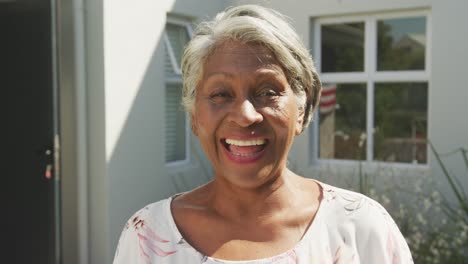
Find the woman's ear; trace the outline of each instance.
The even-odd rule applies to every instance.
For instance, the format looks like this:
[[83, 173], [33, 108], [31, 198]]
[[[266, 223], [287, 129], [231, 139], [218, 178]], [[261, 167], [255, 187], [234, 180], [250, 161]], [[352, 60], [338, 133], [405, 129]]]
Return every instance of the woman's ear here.
[[296, 121], [296, 125], [295, 132], [296, 136], [300, 134], [301, 134], [302, 130], [303, 130], [304, 116], [304, 109], [299, 109], [299, 113]]
[[198, 136], [198, 123], [195, 116], [193, 112], [191, 114], [191, 127], [192, 133], [196, 136]]

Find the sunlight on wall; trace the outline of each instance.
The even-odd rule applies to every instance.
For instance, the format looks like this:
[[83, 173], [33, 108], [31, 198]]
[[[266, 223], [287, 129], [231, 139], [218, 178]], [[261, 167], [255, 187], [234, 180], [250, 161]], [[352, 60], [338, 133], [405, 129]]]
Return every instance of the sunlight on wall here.
[[106, 159], [109, 161], [132, 106], [141, 84], [163, 32], [165, 26], [166, 14], [174, 4], [175, 0], [169, 1], [146, 1], [136, 5], [130, 1], [126, 1], [119, 5], [114, 1], [108, 1], [104, 9], [104, 57], [105, 61], [106, 125]]

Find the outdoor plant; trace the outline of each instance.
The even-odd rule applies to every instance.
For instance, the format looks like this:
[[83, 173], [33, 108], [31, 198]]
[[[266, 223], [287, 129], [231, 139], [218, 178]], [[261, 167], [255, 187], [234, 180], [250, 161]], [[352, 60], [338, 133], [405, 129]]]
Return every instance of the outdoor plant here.
[[[468, 197], [465, 189], [468, 182], [468, 150], [460, 148], [453, 152], [442, 155], [436, 151], [435, 147], [429, 142], [432, 151], [442, 172], [442, 178], [448, 182], [450, 193], [441, 194], [433, 180], [427, 181], [417, 180], [403, 186], [396, 184], [386, 190], [376, 191], [375, 186], [368, 181], [373, 177], [361, 172], [359, 176], [359, 190], [382, 204], [390, 213], [399, 226], [411, 249], [415, 263], [433, 264], [440, 263], [454, 264], [463, 263], [468, 263]], [[454, 175], [441, 157], [455, 154], [460, 154], [465, 165], [466, 173], [460, 177]], [[400, 200], [404, 196], [404, 202], [395, 204], [390, 202]], [[455, 202], [448, 199], [449, 194], [455, 196]]]
[[441, 156], [436, 150], [433, 144], [429, 142], [436, 159], [442, 170], [446, 180], [447, 180], [454, 195], [457, 203], [454, 206], [445, 199], [444, 204], [444, 210], [447, 216], [452, 220], [460, 220], [468, 225], [468, 197], [464, 189], [463, 180], [468, 183], [468, 149], [460, 148], [448, 154], [453, 154], [460, 153], [464, 162], [466, 170], [466, 175], [461, 179], [455, 175], [450, 171], [442, 160]]
[[[455, 198], [455, 201], [450, 201], [445, 195], [441, 195], [441, 199], [440, 204], [444, 219], [444, 224], [440, 226], [439, 230], [429, 230], [426, 249], [417, 251], [418, 254], [424, 254], [427, 261], [430, 256], [442, 260], [438, 263], [468, 263], [468, 197], [465, 189], [468, 182], [468, 149], [460, 148], [444, 155], [444, 156], [461, 155], [465, 168], [465, 173], [460, 176], [455, 175], [447, 166], [443, 160], [441, 155], [435, 148], [431, 141], [429, 144], [445, 179], [449, 185], [451, 193]], [[420, 262], [423, 263], [434, 263], [432, 262]]]
[[[409, 245], [415, 264], [435, 264], [439, 263], [448, 264], [468, 263], [468, 149], [461, 148], [445, 154], [440, 154], [430, 142], [428, 142], [438, 166], [440, 167], [440, 173], [430, 176], [426, 174], [420, 175], [398, 175], [405, 173], [384, 167], [371, 172], [364, 169], [364, 161], [360, 161], [355, 173], [356, 177], [349, 177], [348, 173], [343, 175], [332, 166], [316, 176], [319, 180], [360, 192], [374, 199], [384, 206], [396, 222]], [[450, 168], [449, 164], [445, 159], [449, 157], [462, 159], [464, 169], [461, 175], [455, 175]], [[439, 183], [446, 183], [446, 187], [443, 192]], [[361, 141], [366, 141], [364, 136]]]

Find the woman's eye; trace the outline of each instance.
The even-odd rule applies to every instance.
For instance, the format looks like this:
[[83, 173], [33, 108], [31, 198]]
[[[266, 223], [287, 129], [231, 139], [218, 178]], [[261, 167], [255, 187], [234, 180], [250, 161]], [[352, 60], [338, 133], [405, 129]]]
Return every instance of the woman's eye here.
[[272, 97], [276, 96], [278, 95], [276, 91], [269, 89], [268, 90], [264, 90], [259, 93], [259, 96]]
[[230, 93], [225, 91], [221, 91], [219, 92], [215, 92], [210, 95], [209, 98], [212, 102], [217, 103], [217, 104], [229, 101], [232, 97]]
[[209, 97], [214, 98], [227, 98], [231, 96], [226, 92], [218, 92], [213, 94]]

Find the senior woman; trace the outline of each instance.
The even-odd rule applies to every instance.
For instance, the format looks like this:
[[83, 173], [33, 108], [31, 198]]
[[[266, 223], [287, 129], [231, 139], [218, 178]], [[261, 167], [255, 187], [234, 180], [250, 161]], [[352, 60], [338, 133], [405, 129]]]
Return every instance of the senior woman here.
[[288, 153], [295, 137], [307, 127], [319, 100], [321, 85], [307, 49], [282, 15], [275, 11], [260, 6], [246, 5], [228, 9], [218, 14], [214, 20], [200, 24], [185, 50], [182, 61], [184, 83], [183, 102], [191, 116], [193, 133], [198, 138], [214, 169], [213, 180], [201, 187], [146, 206], [131, 218], [122, 233], [113, 263], [253, 263], [412, 263], [411, 254], [403, 237], [392, 219], [380, 205], [364, 196], [297, 175], [286, 167]]

